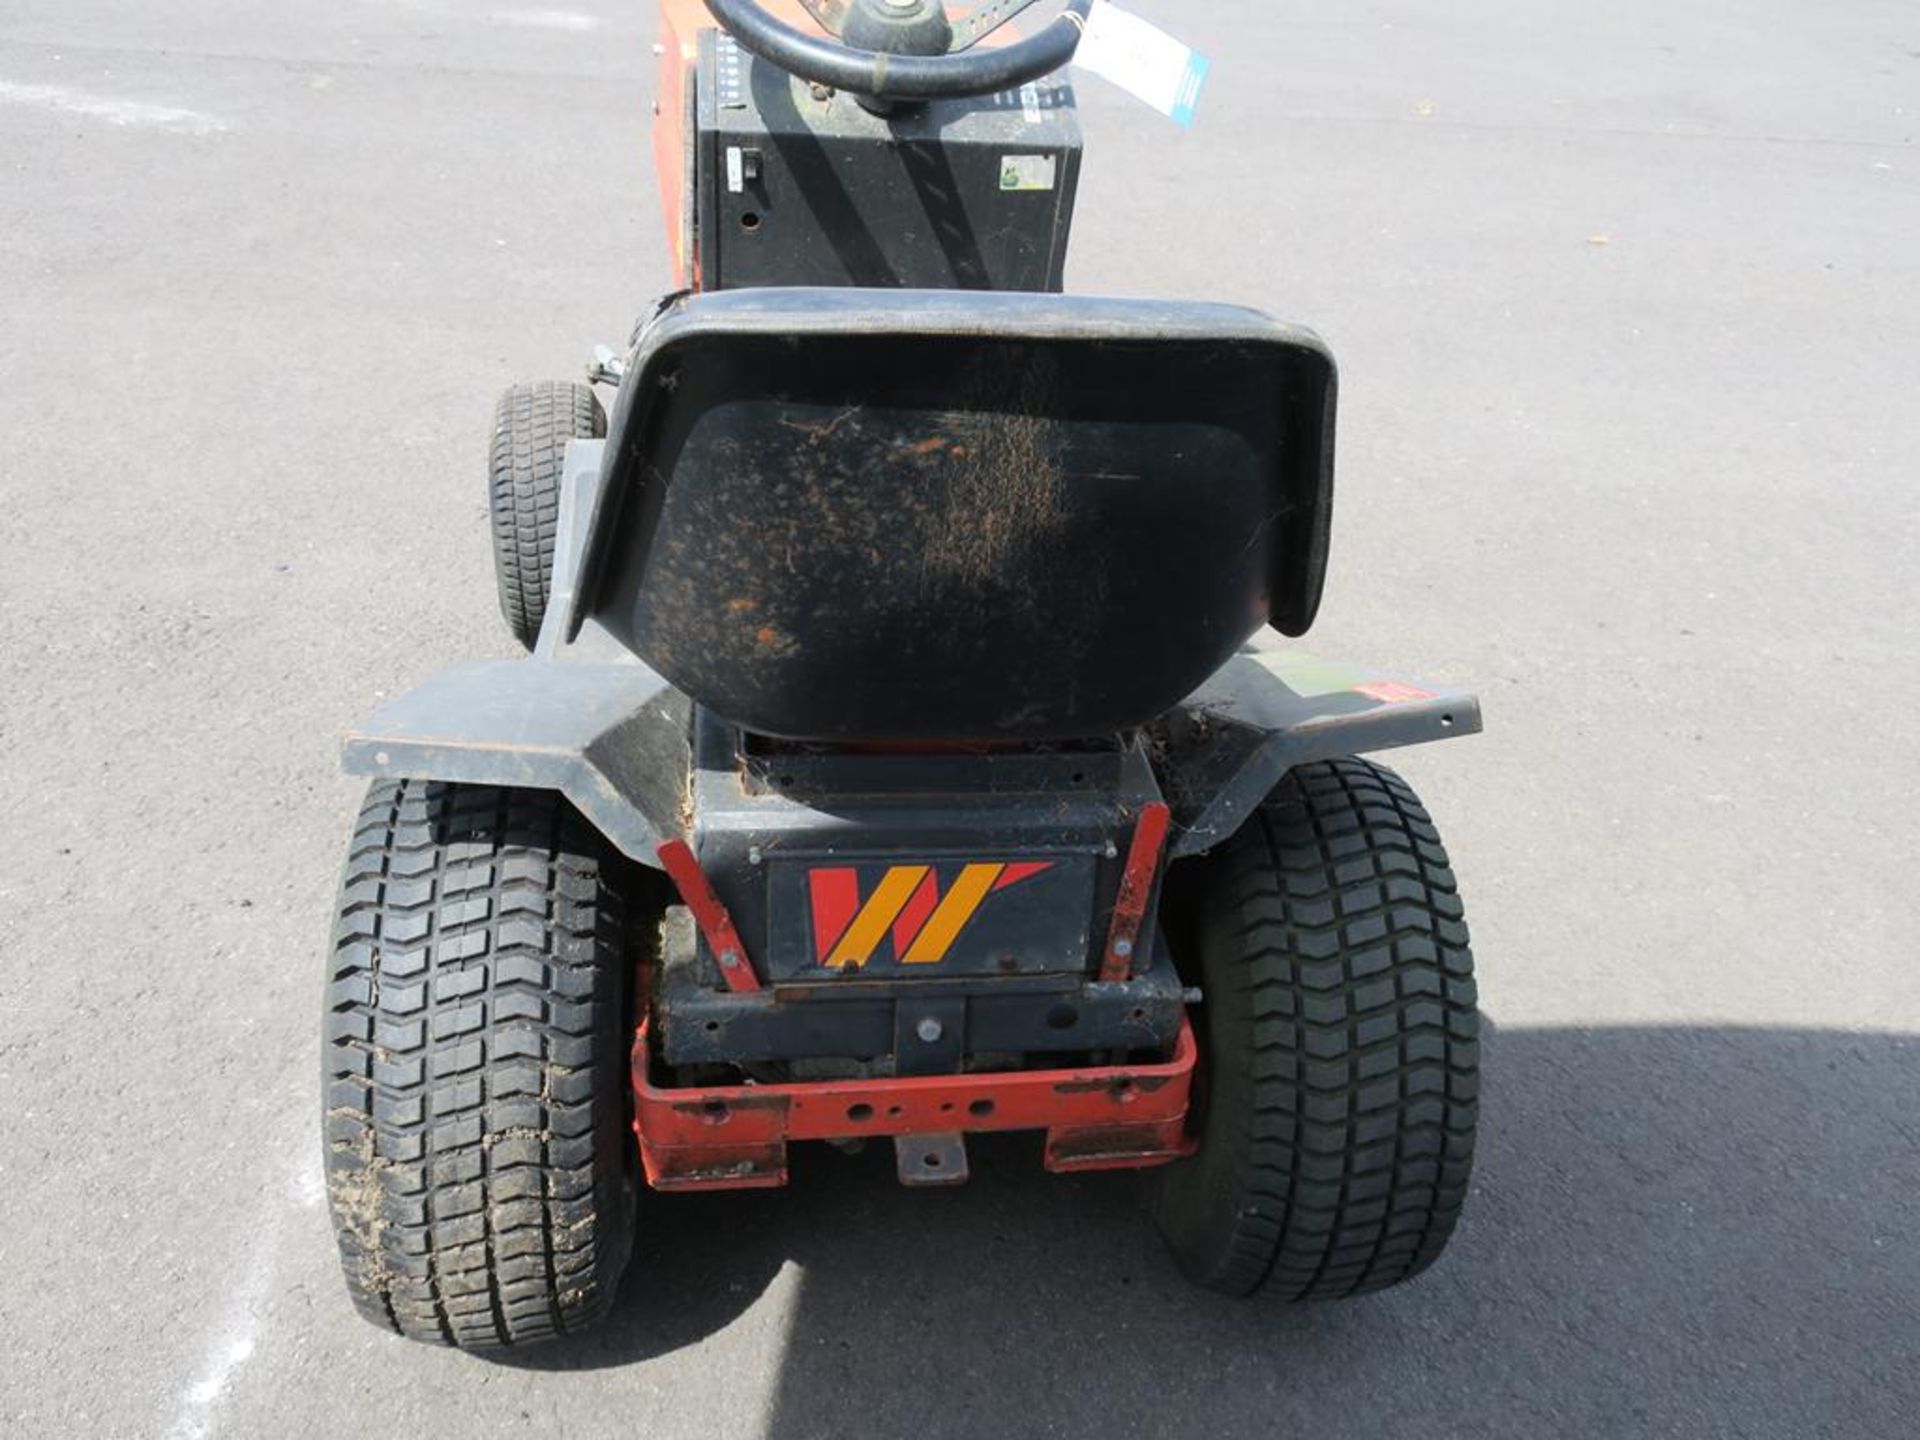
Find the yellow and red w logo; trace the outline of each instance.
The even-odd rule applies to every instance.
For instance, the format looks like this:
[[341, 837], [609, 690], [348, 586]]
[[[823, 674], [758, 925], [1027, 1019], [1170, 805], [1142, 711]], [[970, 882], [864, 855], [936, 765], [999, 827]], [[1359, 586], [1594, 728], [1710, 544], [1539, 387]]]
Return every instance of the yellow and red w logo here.
[[1053, 862], [967, 863], [943, 894], [935, 868], [927, 864], [890, 867], [863, 903], [858, 872], [853, 868], [818, 868], [808, 873], [816, 952], [823, 967], [839, 969], [864, 968], [889, 937], [899, 964], [932, 964], [941, 962], [987, 898], [1053, 868]]

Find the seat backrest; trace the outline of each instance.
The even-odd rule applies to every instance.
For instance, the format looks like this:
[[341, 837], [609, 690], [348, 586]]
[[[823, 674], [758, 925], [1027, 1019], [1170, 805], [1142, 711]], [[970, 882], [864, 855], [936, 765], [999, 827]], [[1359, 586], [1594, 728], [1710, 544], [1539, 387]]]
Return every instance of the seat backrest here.
[[820, 741], [1058, 740], [1112, 733], [1150, 720], [1184, 698], [1267, 622], [1295, 636], [1312, 624], [1325, 573], [1332, 476], [1334, 364], [1316, 336], [1239, 307], [980, 292], [768, 289], [689, 297], [669, 305], [639, 337], [615, 414], [571, 628], [590, 615], [697, 702], [759, 734]]

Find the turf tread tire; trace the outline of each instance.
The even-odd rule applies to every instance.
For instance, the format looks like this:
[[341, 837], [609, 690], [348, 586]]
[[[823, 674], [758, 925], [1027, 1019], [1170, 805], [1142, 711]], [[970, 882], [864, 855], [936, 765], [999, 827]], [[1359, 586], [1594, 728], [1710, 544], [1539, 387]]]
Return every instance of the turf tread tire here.
[[1405, 781], [1381, 765], [1352, 758], [1294, 770], [1236, 837], [1202, 861], [1194, 932], [1204, 996], [1207, 1073], [1200, 1151], [1157, 1177], [1156, 1219], [1185, 1271], [1202, 1286], [1238, 1296], [1262, 1291], [1286, 1300], [1337, 1299], [1377, 1291], [1412, 1278], [1434, 1262], [1451, 1236], [1467, 1193], [1478, 1104], [1478, 1022], [1470, 945], [1454, 874], [1431, 819]]
[[580, 1331], [601, 1317], [611, 1302], [630, 1249], [634, 1192], [628, 1061], [632, 959], [620, 862], [563, 798], [548, 792], [382, 780], [372, 787], [356, 824], [344, 872], [325, 1001], [323, 1044], [324, 1132], [329, 1199], [348, 1288], [366, 1317], [410, 1337], [478, 1350], [502, 1349]]
[[607, 416], [590, 386], [572, 382], [519, 383], [503, 393], [496, 405], [490, 447], [490, 511], [500, 609], [511, 632], [526, 648], [533, 649], [547, 609], [557, 540], [564, 457], [568, 440], [604, 438]]

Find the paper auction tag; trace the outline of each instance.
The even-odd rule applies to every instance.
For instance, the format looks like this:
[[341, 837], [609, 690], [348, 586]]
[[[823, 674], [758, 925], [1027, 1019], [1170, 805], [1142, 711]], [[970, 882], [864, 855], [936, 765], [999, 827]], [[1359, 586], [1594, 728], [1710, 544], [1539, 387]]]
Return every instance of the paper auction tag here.
[[1106, 0], [1095, 0], [1084, 25], [1084, 34], [1073, 63], [1116, 84], [1186, 127], [1192, 124], [1199, 95], [1211, 65], [1207, 59], [1151, 23]]

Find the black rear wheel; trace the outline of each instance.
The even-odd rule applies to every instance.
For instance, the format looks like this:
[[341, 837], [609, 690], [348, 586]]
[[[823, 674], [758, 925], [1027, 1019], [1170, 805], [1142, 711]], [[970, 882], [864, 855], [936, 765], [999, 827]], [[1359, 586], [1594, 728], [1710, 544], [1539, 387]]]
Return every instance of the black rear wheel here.
[[1359, 759], [1295, 770], [1233, 839], [1202, 861], [1192, 895], [1191, 964], [1204, 992], [1204, 1077], [1199, 1151], [1156, 1175], [1155, 1218], [1185, 1272], [1200, 1285], [1239, 1296], [1264, 1290], [1288, 1301], [1340, 1298], [1383, 1289], [1419, 1274], [1439, 1256], [1453, 1231], [1467, 1192], [1477, 1114], [1478, 1028], [1471, 953], [1453, 873], [1432, 822], [1409, 787], [1389, 769]]
[[342, 884], [324, 1016], [323, 1057], [325, 1159], [330, 1203], [348, 1289], [365, 1317], [410, 1337], [474, 1349], [502, 1349], [578, 1331], [609, 1307], [630, 1250], [636, 1186], [628, 1056], [632, 1040], [635, 910], [623, 863], [562, 797], [548, 792], [384, 780], [373, 785], [357, 823]]
[[556, 551], [565, 449], [569, 440], [604, 438], [607, 417], [591, 387], [577, 383], [542, 382], [514, 385], [497, 402], [490, 446], [490, 506], [498, 591], [502, 614], [515, 637], [530, 650], [534, 646], [546, 612]]

